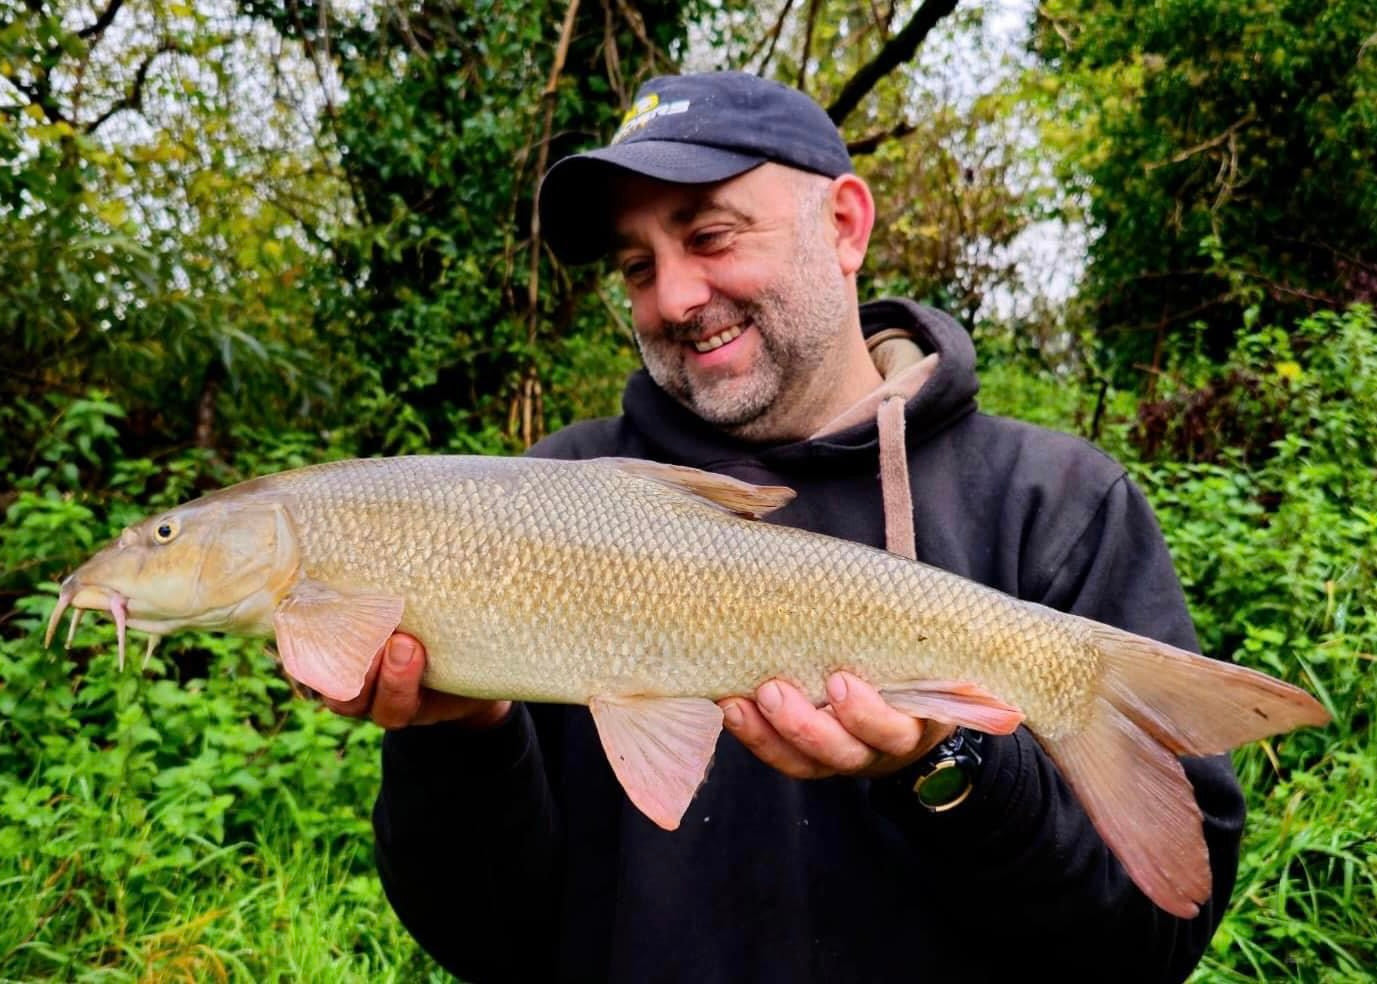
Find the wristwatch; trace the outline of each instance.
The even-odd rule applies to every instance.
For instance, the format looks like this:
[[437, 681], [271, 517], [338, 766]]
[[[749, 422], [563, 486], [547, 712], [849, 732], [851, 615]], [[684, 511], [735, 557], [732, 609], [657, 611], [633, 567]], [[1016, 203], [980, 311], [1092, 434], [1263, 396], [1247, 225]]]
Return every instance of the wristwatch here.
[[972, 791], [982, 760], [983, 733], [957, 726], [953, 733], [928, 752], [917, 764], [917, 777], [912, 784], [912, 792], [920, 806], [932, 813], [946, 812], [958, 806], [968, 798]]

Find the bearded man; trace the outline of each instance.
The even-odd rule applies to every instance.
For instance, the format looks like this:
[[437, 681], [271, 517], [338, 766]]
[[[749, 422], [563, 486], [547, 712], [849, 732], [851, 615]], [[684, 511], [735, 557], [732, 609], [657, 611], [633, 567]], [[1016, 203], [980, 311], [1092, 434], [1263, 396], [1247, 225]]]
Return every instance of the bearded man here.
[[[1191, 920], [1158, 910], [1128, 878], [1047, 756], [1027, 731], [990, 736], [918, 720], [893, 709], [858, 675], [833, 673], [821, 709], [785, 680], [722, 703], [727, 729], [705, 782], [676, 832], [661, 830], [629, 803], [611, 773], [587, 708], [468, 700], [421, 689], [426, 654], [419, 640], [396, 635], [360, 699], [331, 706], [385, 726], [383, 786], [375, 809], [378, 865], [388, 897], [407, 928], [446, 969], [473, 981], [779, 982], [990, 981], [1046, 976], [1062, 981], [1181, 981], [1192, 971], [1221, 917], [1235, 878], [1244, 804], [1227, 757], [1186, 760], [1209, 844], [1214, 893]], [[949, 316], [904, 299], [859, 303], [856, 283], [875, 220], [875, 205], [827, 114], [803, 93], [749, 75], [725, 72], [651, 79], [609, 146], [557, 162], [541, 184], [540, 220], [551, 247], [568, 264], [611, 257], [624, 279], [644, 368], [629, 380], [620, 417], [578, 423], [539, 443], [531, 454], [562, 458], [628, 456], [696, 467], [799, 493], [768, 519], [904, 553], [1009, 593], [1193, 649], [1198, 645], [1167, 551], [1149, 506], [1118, 465], [1083, 441], [977, 411], [973, 343]], [[712, 609], [713, 585], [684, 585]]]

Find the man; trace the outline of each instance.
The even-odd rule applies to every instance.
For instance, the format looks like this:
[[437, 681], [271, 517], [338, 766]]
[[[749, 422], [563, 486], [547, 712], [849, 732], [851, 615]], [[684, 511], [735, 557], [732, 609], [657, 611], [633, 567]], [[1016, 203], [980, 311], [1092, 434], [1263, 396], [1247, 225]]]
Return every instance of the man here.
[[[365, 695], [334, 708], [384, 725], [384, 781], [375, 811], [378, 863], [388, 896], [408, 929], [448, 970], [477, 981], [989, 981], [1043, 975], [1064, 981], [1181, 981], [1198, 961], [1232, 891], [1244, 806], [1226, 758], [1186, 762], [1205, 821], [1215, 892], [1195, 919], [1177, 919], [1148, 902], [1125, 874], [1028, 731], [986, 736], [917, 720], [891, 709], [863, 679], [841, 672], [828, 679], [829, 706], [816, 709], [788, 682], [769, 681], [753, 697], [723, 701], [727, 727], [708, 776], [677, 832], [661, 831], [629, 803], [612, 776], [586, 708], [475, 701], [420, 690], [425, 652], [416, 640], [395, 635]], [[874, 204], [827, 115], [802, 93], [745, 74], [718, 73], [651, 80], [609, 147], [556, 163], [540, 188], [540, 219], [552, 248], [569, 263], [611, 255], [624, 277], [646, 370], [629, 380], [622, 417], [573, 425], [531, 450], [550, 457], [635, 456], [708, 469], [800, 493], [773, 520], [907, 553], [1008, 592], [1192, 648], [1197, 642], [1151, 510], [1117, 465], [1081, 441], [976, 412], [973, 346], [951, 318], [904, 300], [857, 304], [856, 281], [874, 221]]]

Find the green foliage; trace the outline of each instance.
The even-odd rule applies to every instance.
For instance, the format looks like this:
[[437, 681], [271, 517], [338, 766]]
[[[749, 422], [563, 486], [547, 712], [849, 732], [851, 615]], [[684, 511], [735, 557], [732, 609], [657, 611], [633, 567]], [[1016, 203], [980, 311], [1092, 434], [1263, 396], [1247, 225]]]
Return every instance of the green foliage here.
[[1281, 0], [1261, 4], [1247, 0], [1140, 0], [1127, 4], [1097, 0], [1056, 0], [1040, 5], [1035, 46], [1046, 67], [1035, 88], [1049, 101], [1048, 144], [1059, 149], [1065, 182], [1083, 193], [1095, 232], [1083, 296], [1119, 366], [1163, 363], [1162, 343], [1203, 332], [1205, 351], [1216, 360], [1226, 355], [1245, 309], [1261, 305], [1265, 320], [1288, 319], [1299, 310], [1377, 299], [1377, 255], [1371, 230], [1377, 227], [1377, 52], [1372, 43], [1372, 8], [1368, 0]]
[[[42, 634], [57, 586], [51, 581], [147, 510], [185, 500], [201, 484], [229, 481], [330, 455], [303, 435], [279, 435], [269, 453], [226, 464], [194, 450], [163, 462], [119, 458], [112, 425], [124, 412], [99, 393], [66, 405], [33, 457], [37, 467], [17, 484], [0, 537], [0, 596], [11, 600], [0, 646], [0, 882], [10, 903], [0, 920], [0, 976], [7, 980], [419, 980], [433, 971], [390, 913], [373, 871], [368, 813], [378, 782], [375, 728], [344, 720], [297, 696], [262, 643], [194, 633], [169, 638], [143, 671], [117, 668], [110, 624], [83, 623], [68, 655], [43, 648]], [[94, 497], [78, 490], [99, 474], [106, 489]], [[141, 656], [138, 638], [130, 653], [136, 667]]]
[[[1159, 453], [1175, 439], [1201, 444], [1199, 420], [1245, 420], [1236, 440], [1216, 448], [1210, 460], [1155, 460], [1136, 469], [1156, 508], [1192, 606], [1204, 649], [1303, 685], [1319, 696], [1336, 718], [1328, 729], [1302, 731], [1238, 753], [1237, 760], [1250, 800], [1249, 829], [1238, 892], [1199, 980], [1367, 980], [1377, 961], [1377, 846], [1371, 835], [1377, 824], [1377, 722], [1377, 681], [1372, 670], [1377, 647], [1377, 324], [1370, 307], [1304, 318], [1289, 331], [1261, 327], [1241, 335], [1230, 360], [1166, 399], [1197, 411], [1174, 415], [1176, 431], [1157, 443]], [[1226, 404], [1218, 417], [1200, 412], [1202, 392]], [[1275, 436], [1264, 446], [1253, 446], [1244, 435]], [[1252, 381], [1248, 388], [1227, 384], [1240, 378]], [[1159, 409], [1147, 406], [1142, 417], [1155, 418]]]
[[[19, 4], [3, 0], [0, 5], [0, 204], [0, 333], [9, 365], [0, 380], [0, 470], [19, 470], [50, 419], [55, 396], [65, 400], [97, 385], [116, 392], [127, 413], [121, 428], [147, 450], [177, 444], [215, 445], [222, 418], [280, 422], [325, 392], [325, 351], [308, 330], [315, 299], [297, 283], [316, 250], [305, 234], [296, 234], [297, 215], [308, 221], [333, 205], [335, 182], [303, 162], [254, 144], [233, 119], [245, 94], [233, 76], [250, 43], [179, 3], [154, 0], [111, 8], [115, 18], [102, 26], [79, 4]], [[271, 144], [289, 124], [294, 110], [258, 91], [268, 103], [254, 136]], [[129, 33], [118, 50], [98, 45], [107, 29]]]
[[[539, 174], [555, 158], [606, 138], [629, 102], [632, 80], [656, 63], [656, 53], [681, 40], [693, 2], [638, 4], [636, 26], [654, 46], [648, 53], [626, 22], [613, 29], [598, 6], [580, 6], [562, 71], [553, 76], [557, 34], [566, 3], [464, 5], [440, 2], [423, 5], [402, 24], [377, 32], [349, 31], [341, 38], [351, 56], [340, 64], [349, 96], [331, 122], [360, 222], [337, 237], [332, 262], [316, 271], [328, 302], [317, 313], [318, 323], [357, 371], [349, 391], [368, 407], [354, 429], [363, 450], [514, 451], [543, 435], [547, 422], [616, 411], [615, 395], [635, 357], [628, 339], [616, 334], [593, 290], [597, 270], [557, 270], [531, 223]], [[586, 351], [601, 353], [572, 375], [563, 356]]]

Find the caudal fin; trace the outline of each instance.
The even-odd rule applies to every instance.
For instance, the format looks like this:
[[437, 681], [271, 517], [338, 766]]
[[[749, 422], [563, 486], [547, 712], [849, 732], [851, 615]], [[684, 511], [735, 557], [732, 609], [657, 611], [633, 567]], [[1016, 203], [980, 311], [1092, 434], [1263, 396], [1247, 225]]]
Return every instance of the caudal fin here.
[[1327, 724], [1331, 717], [1321, 704], [1304, 691], [1262, 673], [1192, 653], [1095, 622], [1090, 628], [1105, 668], [1089, 725], [1073, 736], [1042, 740], [1108, 846], [1134, 881], [1159, 907], [1182, 918], [1192, 918], [1211, 893], [1209, 860], [1194, 792], [1177, 756], [1219, 754], [1246, 743], [1300, 727]]

